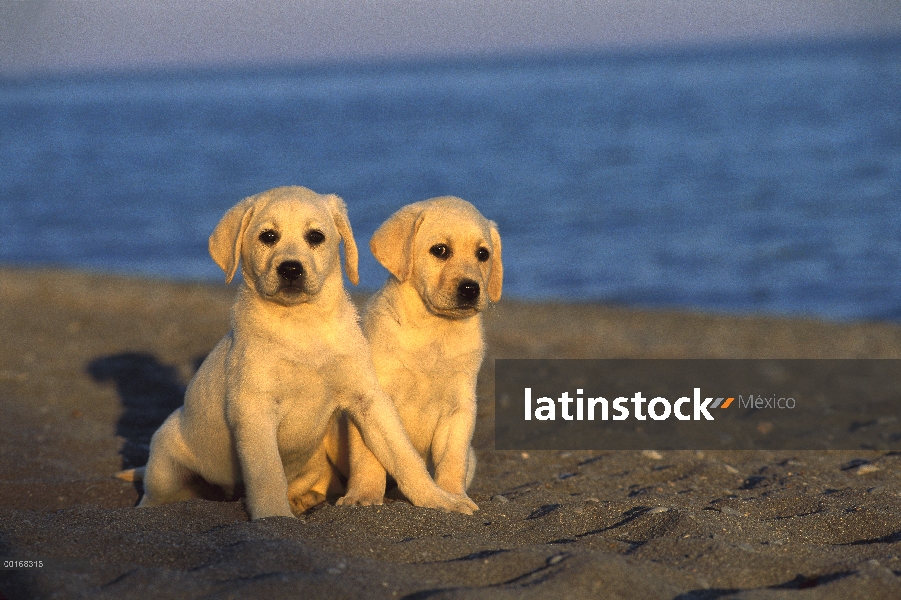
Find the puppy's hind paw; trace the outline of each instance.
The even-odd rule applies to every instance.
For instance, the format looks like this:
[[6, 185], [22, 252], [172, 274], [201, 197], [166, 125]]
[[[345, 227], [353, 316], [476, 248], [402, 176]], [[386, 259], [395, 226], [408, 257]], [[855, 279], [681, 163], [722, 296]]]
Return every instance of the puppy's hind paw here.
[[311, 490], [302, 494], [289, 498], [293, 514], [300, 514], [326, 501], [326, 496], [318, 491]]

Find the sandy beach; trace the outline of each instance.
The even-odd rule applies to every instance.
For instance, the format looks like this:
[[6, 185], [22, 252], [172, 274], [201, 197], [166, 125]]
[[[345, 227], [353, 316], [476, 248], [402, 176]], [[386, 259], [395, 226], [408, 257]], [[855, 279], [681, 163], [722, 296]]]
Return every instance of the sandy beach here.
[[470, 493], [481, 509], [472, 516], [442, 513], [395, 501], [376, 507], [339, 507], [331, 500], [296, 519], [274, 518], [251, 522], [241, 502], [195, 501], [136, 511], [140, 488], [113, 477], [119, 469], [145, 464], [151, 434], [175, 407], [198, 364], [227, 330], [233, 287], [136, 279], [63, 271], [1, 268], [0, 285], [0, 556], [42, 563], [42, 568], [0, 570], [0, 598], [343, 598], [658, 598], [688, 600], [732, 598], [901, 598], [901, 453], [869, 451], [644, 451], [495, 451], [493, 443], [493, 360], [501, 358], [901, 358], [901, 326], [877, 323], [836, 324], [811, 320], [724, 316], [571, 304], [530, 304], [505, 298], [485, 314], [488, 355], [479, 378], [479, 419], [474, 442], [480, 464]]

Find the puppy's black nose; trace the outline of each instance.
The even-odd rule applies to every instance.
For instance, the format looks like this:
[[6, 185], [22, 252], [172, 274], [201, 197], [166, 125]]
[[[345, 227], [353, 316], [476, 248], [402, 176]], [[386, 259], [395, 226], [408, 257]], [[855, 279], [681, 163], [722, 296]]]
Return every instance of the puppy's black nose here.
[[303, 276], [303, 267], [301, 263], [297, 261], [285, 261], [276, 268], [277, 272], [280, 277], [289, 282], [293, 282]]
[[462, 280], [458, 286], [458, 294], [461, 300], [467, 303], [472, 303], [476, 301], [479, 296], [480, 292], [479, 284], [471, 280]]

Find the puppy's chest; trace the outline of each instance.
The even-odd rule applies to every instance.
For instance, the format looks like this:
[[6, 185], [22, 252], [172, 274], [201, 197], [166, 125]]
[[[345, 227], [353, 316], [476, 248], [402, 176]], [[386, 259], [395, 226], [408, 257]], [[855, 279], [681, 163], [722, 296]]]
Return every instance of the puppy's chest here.
[[[398, 340], [393, 346], [393, 353], [401, 357], [403, 361], [408, 367], [421, 372], [439, 376], [443, 373], [467, 372], [478, 369], [482, 359], [483, 351], [481, 343], [474, 343], [469, 340], [456, 340], [452, 337], [444, 338], [422, 336], [418, 338], [409, 338]], [[382, 351], [392, 351], [385, 347]]]
[[275, 401], [282, 416], [286, 413], [297, 410], [306, 411], [328, 411], [336, 404], [335, 389], [348, 375], [347, 364], [352, 363], [345, 347], [342, 352], [335, 340], [325, 336], [299, 334], [291, 338], [271, 337], [254, 347], [255, 358], [251, 363], [254, 372], [248, 374], [260, 391]]
[[264, 344], [265, 349], [272, 361], [279, 361], [282, 368], [287, 368], [294, 371], [313, 371], [317, 372], [327, 370], [330, 364], [337, 357], [348, 353], [347, 343], [342, 343], [340, 337], [331, 331], [324, 331], [314, 328], [291, 328], [268, 336]]

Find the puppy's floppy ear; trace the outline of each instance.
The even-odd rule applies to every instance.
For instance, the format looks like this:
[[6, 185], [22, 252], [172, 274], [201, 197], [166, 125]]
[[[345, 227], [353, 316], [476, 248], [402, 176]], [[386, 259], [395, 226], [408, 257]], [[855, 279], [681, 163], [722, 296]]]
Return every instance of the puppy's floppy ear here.
[[503, 274], [501, 245], [501, 241], [497, 226], [493, 221], [490, 221], [490, 236], [492, 245], [491, 262], [491, 269], [488, 284], [488, 291], [489, 297], [492, 302], [496, 302], [500, 299], [502, 290]]
[[335, 226], [344, 243], [344, 265], [349, 281], [354, 285], [358, 285], [359, 281], [358, 266], [358, 251], [348, 217], [345, 203], [337, 195], [331, 194], [326, 197]]
[[241, 257], [242, 241], [253, 215], [256, 196], [252, 196], [243, 200], [226, 212], [226, 213], [215, 228], [209, 239], [209, 252], [214, 261], [226, 273], [226, 283], [230, 283], [235, 275]]
[[370, 242], [370, 249], [377, 260], [396, 278], [400, 281], [405, 281], [410, 277], [412, 270], [412, 263], [413, 240], [422, 220], [421, 208], [417, 202], [400, 209], [378, 228]]

